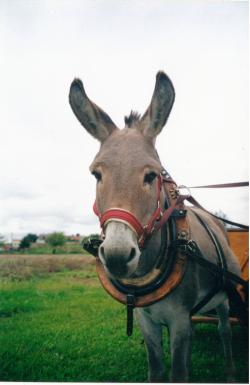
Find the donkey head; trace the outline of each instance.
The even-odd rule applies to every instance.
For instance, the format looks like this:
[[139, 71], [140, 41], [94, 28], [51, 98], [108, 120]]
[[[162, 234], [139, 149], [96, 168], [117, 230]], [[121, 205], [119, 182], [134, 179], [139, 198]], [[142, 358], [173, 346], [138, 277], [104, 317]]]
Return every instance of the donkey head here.
[[[96, 191], [96, 207], [100, 215], [112, 208], [118, 208], [132, 213], [143, 226], [147, 223], [156, 209], [157, 195], [157, 176], [161, 173], [162, 167], [154, 145], [156, 136], [160, 133], [167, 120], [173, 104], [175, 95], [173, 85], [165, 73], [159, 72], [156, 77], [156, 83], [151, 103], [143, 116], [131, 112], [130, 116], [125, 118], [125, 129], [119, 130], [107, 114], [91, 101], [86, 94], [81, 80], [75, 79], [71, 85], [69, 97], [69, 101], [73, 111], [80, 122], [90, 134], [100, 141], [101, 145], [99, 151], [90, 167], [91, 172], [97, 180]], [[135, 271], [138, 265], [140, 255], [137, 233], [125, 222], [113, 218], [107, 221], [104, 228], [105, 238], [99, 250], [99, 256], [108, 273], [117, 278], [125, 278], [131, 276]]]

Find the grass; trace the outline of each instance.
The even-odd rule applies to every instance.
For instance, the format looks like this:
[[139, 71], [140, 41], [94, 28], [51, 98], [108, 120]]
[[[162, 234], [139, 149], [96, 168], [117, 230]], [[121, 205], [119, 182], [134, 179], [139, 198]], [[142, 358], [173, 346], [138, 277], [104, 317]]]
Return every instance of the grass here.
[[[111, 299], [99, 285], [91, 257], [82, 255], [30, 256], [0, 257], [0, 381], [101, 382], [147, 382], [147, 367], [145, 350], [140, 332], [136, 326], [132, 337], [127, 338], [125, 328], [126, 313], [124, 306]], [[192, 354], [191, 382], [225, 382], [224, 368], [220, 341], [215, 325], [196, 325]], [[234, 354], [237, 371], [237, 382], [248, 382], [248, 338], [239, 326], [233, 326], [233, 342]], [[165, 331], [164, 345], [167, 368], [170, 369], [169, 346], [168, 339]]]

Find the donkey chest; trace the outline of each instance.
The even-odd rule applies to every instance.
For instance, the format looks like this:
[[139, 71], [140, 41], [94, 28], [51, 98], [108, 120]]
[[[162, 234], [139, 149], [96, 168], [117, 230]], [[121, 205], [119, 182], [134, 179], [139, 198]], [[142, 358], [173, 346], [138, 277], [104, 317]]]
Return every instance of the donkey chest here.
[[[173, 322], [177, 319], [184, 318], [188, 318], [192, 306], [186, 306], [182, 299], [178, 301], [170, 296], [150, 306], [142, 308], [138, 308], [137, 310], [143, 318], [153, 321], [152, 322], [157, 324], [168, 325]], [[196, 301], [192, 301], [192, 303]]]

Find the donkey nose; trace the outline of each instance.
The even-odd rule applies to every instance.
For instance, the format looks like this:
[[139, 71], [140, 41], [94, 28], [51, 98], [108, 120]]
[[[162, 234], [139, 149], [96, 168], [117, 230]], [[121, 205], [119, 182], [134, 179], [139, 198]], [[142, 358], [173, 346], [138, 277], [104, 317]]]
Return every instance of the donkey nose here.
[[136, 238], [131, 229], [128, 228], [125, 224], [113, 221], [109, 223], [106, 228], [105, 235], [105, 239], [101, 245], [99, 249], [99, 256], [106, 268], [113, 276], [120, 277], [125, 277], [130, 275], [136, 270], [139, 258], [140, 252], [137, 243]]
[[112, 247], [106, 245], [104, 245], [100, 247], [100, 255], [101, 259], [105, 262], [105, 265], [108, 270], [113, 276], [120, 277], [126, 277], [129, 271], [129, 265], [127, 264], [133, 260], [136, 255], [136, 249], [133, 247], [124, 249], [121, 249], [117, 247]]

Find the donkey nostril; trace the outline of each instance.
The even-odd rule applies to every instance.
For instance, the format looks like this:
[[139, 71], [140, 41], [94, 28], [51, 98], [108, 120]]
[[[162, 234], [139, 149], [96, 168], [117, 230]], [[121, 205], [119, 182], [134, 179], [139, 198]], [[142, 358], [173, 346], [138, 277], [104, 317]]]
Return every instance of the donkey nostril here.
[[134, 248], [132, 248], [127, 262], [129, 262], [135, 257], [136, 253], [136, 249]]

